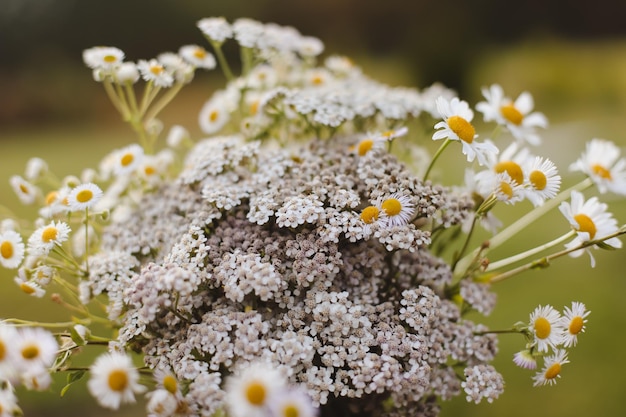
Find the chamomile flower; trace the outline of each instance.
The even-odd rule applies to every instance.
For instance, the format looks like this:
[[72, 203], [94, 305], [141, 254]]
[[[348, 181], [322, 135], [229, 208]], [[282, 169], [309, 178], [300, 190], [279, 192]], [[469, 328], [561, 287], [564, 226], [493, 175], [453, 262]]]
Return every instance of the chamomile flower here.
[[177, 378], [171, 371], [158, 368], [154, 372], [154, 378], [156, 382], [158, 388], [161, 388], [173, 395], [177, 395], [180, 391], [179, 383]]
[[137, 82], [140, 78], [140, 74], [136, 64], [132, 62], [124, 62], [117, 67], [114, 71], [114, 77], [116, 82], [120, 84], [133, 84]]
[[26, 205], [29, 205], [34, 203], [40, 194], [40, 190], [34, 185], [17, 174], [10, 177], [9, 182], [14, 191], [22, 203]]
[[39, 213], [41, 217], [46, 218], [52, 218], [58, 214], [65, 213], [69, 210], [68, 200], [67, 198], [72, 188], [64, 186], [57, 190], [52, 190], [45, 196], [44, 201], [44, 206], [40, 208]]
[[536, 359], [528, 349], [525, 349], [514, 354], [513, 362], [518, 366], [522, 368], [529, 369], [536, 369], [537, 365]]
[[71, 190], [67, 198], [68, 205], [71, 211], [83, 211], [94, 206], [102, 198], [103, 194], [102, 190], [95, 184], [91, 183], [86, 183], [77, 186]]
[[17, 403], [17, 398], [11, 385], [7, 381], [6, 383], [7, 387], [0, 389], [0, 416], [5, 417], [10, 417], [24, 415]]
[[149, 60], [139, 60], [137, 64], [137, 68], [145, 81], [151, 82], [158, 87], [164, 87], [166, 88], [172, 86], [174, 78], [171, 72], [166, 69], [164, 65], [155, 59]]
[[409, 197], [398, 193], [393, 193], [380, 201], [380, 207], [384, 215], [381, 219], [381, 224], [387, 227], [399, 226], [406, 225], [411, 219], [415, 212], [415, 205]]
[[225, 388], [226, 394], [226, 402], [229, 408], [230, 415], [233, 417], [261, 417], [265, 415], [269, 399], [271, 398], [286, 385], [286, 381], [282, 374], [274, 367], [260, 363], [255, 363], [244, 369], [238, 374], [234, 374], [227, 379]]
[[166, 140], [167, 145], [175, 149], [181, 147], [184, 142], [192, 140], [189, 132], [184, 126], [180, 125], [173, 125], [170, 129], [168, 134]]
[[54, 363], [59, 346], [57, 340], [50, 332], [41, 328], [24, 327], [19, 330], [17, 339], [13, 342], [17, 353], [16, 358], [16, 366], [20, 373], [25, 373], [34, 375], [46, 370]]
[[52, 250], [55, 245], [60, 245], [68, 239], [71, 229], [65, 222], [57, 221], [53, 221], [50, 223], [40, 227], [28, 238], [28, 251], [30, 255], [41, 256], [45, 256]]
[[15, 342], [18, 338], [18, 330], [14, 327], [0, 323], [0, 380], [11, 381], [15, 380], [17, 374], [16, 365], [17, 355], [19, 354], [16, 348]]
[[552, 385], [556, 383], [556, 379], [560, 377], [561, 370], [563, 365], [570, 362], [567, 358], [567, 352], [563, 349], [557, 349], [554, 354], [545, 358], [543, 369], [533, 377], [534, 382], [533, 386], [548, 385], [546, 384]]
[[[585, 242], [604, 237], [609, 235], [618, 231], [617, 221], [613, 218], [611, 213], [607, 211], [607, 205], [600, 202], [595, 196], [585, 201], [581, 192], [573, 191], [571, 195], [571, 203], [566, 202], [562, 202], [559, 208], [561, 212], [569, 222], [577, 235], [573, 240], [565, 245], [568, 250], [576, 247]], [[595, 260], [588, 248], [572, 251], [569, 256], [576, 257], [581, 256], [585, 250], [591, 257], [591, 265], [595, 267]], [[621, 239], [614, 237], [603, 241], [604, 244], [617, 248], [621, 248], [622, 244]]]
[[301, 56], [306, 57], [315, 57], [319, 55], [323, 52], [324, 48], [324, 44], [320, 39], [313, 37], [308, 36], [304, 36], [299, 38], [296, 47], [297, 51]]
[[570, 166], [570, 170], [582, 172], [591, 178], [601, 193], [611, 192], [622, 195], [626, 195], [626, 160], [620, 157], [620, 149], [613, 142], [602, 139], [594, 138], [586, 144], [586, 149], [579, 159]]
[[26, 294], [37, 298], [41, 298], [45, 295], [45, 291], [38, 282], [30, 279], [27, 279], [26, 274], [23, 270], [20, 270], [18, 276], [14, 278], [14, 281], [22, 291]]
[[517, 181], [513, 180], [507, 172], [502, 172], [492, 176], [489, 186], [498, 200], [506, 203], [507, 204], [514, 204], [524, 199], [523, 189], [522, 185], [518, 184]]
[[449, 100], [443, 97], [438, 97], [436, 103], [438, 112], [443, 121], [438, 122], [435, 126], [436, 131], [433, 135], [433, 140], [437, 140], [447, 138], [453, 140], [461, 141], [462, 147], [462, 151], [467, 157], [468, 163], [477, 158], [480, 165], [487, 165], [489, 157], [498, 153], [498, 149], [490, 140], [480, 143], [475, 140], [478, 136], [473, 125], [471, 123], [474, 115], [467, 102], [463, 101], [456, 97]]
[[527, 173], [527, 184], [524, 190], [525, 195], [531, 202], [534, 206], [540, 206], [547, 200], [556, 196], [559, 191], [561, 183], [561, 178], [554, 163], [549, 159], [537, 156], [531, 161], [525, 169]]
[[396, 138], [404, 136], [408, 133], [408, 128], [405, 126], [402, 127], [397, 129], [393, 129], [386, 131], [382, 133], [381, 134], [382, 137], [389, 141], [391, 141]]
[[585, 305], [579, 302], [573, 302], [571, 308], [565, 307], [563, 316], [561, 317], [563, 327], [565, 328], [564, 337], [564, 347], [574, 347], [577, 343], [577, 336], [585, 330], [586, 317], [591, 313], [587, 311]]
[[201, 129], [204, 133], [211, 134], [218, 132], [230, 119], [230, 114], [229, 109], [231, 108], [231, 104], [226, 94], [216, 93], [213, 97], [204, 104], [200, 111], [198, 120]]
[[521, 93], [515, 101], [505, 97], [502, 87], [494, 83], [489, 89], [483, 88], [482, 92], [487, 101], [478, 103], [475, 108], [482, 113], [485, 121], [495, 121], [499, 124], [505, 126], [518, 141], [523, 141], [533, 145], [539, 145], [542, 139], [537, 135], [535, 131], [537, 127], [546, 128], [548, 124], [546, 117], [541, 113], [532, 111], [534, 107], [534, 102], [531, 94], [527, 92]]
[[145, 387], [139, 384], [139, 374], [137, 370], [133, 365], [131, 358], [126, 354], [118, 352], [109, 352], [98, 357], [90, 369], [91, 377], [87, 384], [90, 392], [100, 405], [106, 408], [117, 410], [122, 403], [135, 403], [135, 394], [141, 393], [145, 391]]
[[100, 46], [87, 49], [83, 51], [83, 62], [90, 68], [100, 70], [109, 71], [109, 72], [122, 63], [125, 55], [123, 51], [115, 47]]
[[357, 144], [350, 146], [350, 151], [361, 157], [366, 155], [369, 152], [374, 149], [379, 150], [384, 150], [385, 146], [388, 141], [387, 138], [380, 135], [369, 134], [362, 137]]
[[160, 388], [146, 394], [148, 401], [146, 405], [146, 409], [151, 417], [169, 417], [174, 416], [179, 406], [179, 400], [173, 395], [165, 389]]
[[25, 174], [26, 179], [30, 181], [35, 181], [39, 179], [48, 172], [48, 164], [42, 158], [36, 157], [32, 157], [34, 158], [29, 159], [26, 165]]
[[186, 61], [193, 66], [197, 68], [212, 69], [216, 67], [216, 61], [213, 55], [207, 51], [203, 48], [197, 45], [186, 45], [179, 48], [179, 55]]
[[272, 417], [314, 417], [318, 415], [319, 409], [313, 406], [311, 399], [302, 389], [297, 389], [294, 388], [290, 389], [282, 390], [272, 397], [269, 401], [268, 407]]
[[0, 263], [4, 267], [10, 269], [14, 269], [18, 267], [24, 258], [25, 248], [21, 235], [13, 230], [6, 230], [0, 234]]
[[197, 22], [197, 26], [208, 39], [219, 44], [223, 43], [227, 39], [231, 38], [233, 35], [233, 31], [229, 22], [223, 17], [212, 17], [210, 18], [203, 18]]
[[554, 348], [562, 343], [563, 339], [563, 328], [560, 313], [551, 306], [547, 305], [537, 307], [530, 316], [530, 320], [529, 329], [532, 333], [534, 337], [533, 345], [536, 345], [539, 352], [547, 352], [550, 348]]
[[111, 167], [114, 173], [118, 176], [126, 175], [136, 170], [136, 169], [140, 164], [144, 156], [144, 150], [139, 144], [133, 144], [120, 149], [119, 149], [112, 154]]

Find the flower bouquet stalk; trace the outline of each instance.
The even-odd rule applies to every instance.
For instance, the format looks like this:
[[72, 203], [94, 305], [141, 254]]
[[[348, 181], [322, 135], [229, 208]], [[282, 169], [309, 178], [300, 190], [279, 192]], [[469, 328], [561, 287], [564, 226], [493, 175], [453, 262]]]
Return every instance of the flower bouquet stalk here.
[[[4, 318], [0, 325], [0, 410], [8, 415], [20, 411], [14, 387], [48, 390], [52, 374], [65, 373], [68, 381], [61, 394], [83, 379], [98, 405], [115, 410], [145, 393], [147, 416], [238, 416], [438, 415], [440, 401], [464, 394], [469, 402], [493, 401], [503, 392], [504, 380], [492, 365], [500, 333], [522, 334], [524, 341], [513, 361], [522, 368], [538, 369], [532, 379], [536, 386], [555, 384], [591, 314], [581, 301], [559, 310], [542, 304], [509, 329], [492, 329], [467, 318], [473, 310], [488, 316], [496, 304], [494, 285], [532, 268], [547, 268], [554, 259], [588, 254], [594, 267], [593, 249], [619, 249], [624, 231], [597, 195], [586, 197], [583, 192], [626, 194], [626, 162], [612, 142], [593, 138], [570, 170], [583, 174], [580, 183], [561, 192], [561, 175], [552, 160], [535, 154], [548, 118], [535, 110], [532, 96], [526, 92], [511, 100], [497, 84], [482, 89], [484, 99], [474, 107], [495, 130], [483, 139], [473, 124], [474, 110], [453, 91], [437, 84], [424, 89], [390, 87], [372, 80], [346, 56], [329, 56], [322, 61], [323, 43], [292, 28], [243, 19], [205, 18], [197, 23], [213, 51], [191, 44], [149, 60], [129, 61], [118, 47], [96, 47], [84, 51], [83, 59], [122, 117], [137, 134], [138, 142], [110, 152], [97, 168], [57, 180], [43, 159], [31, 158], [23, 175], [9, 179], [21, 202], [39, 207], [35, 222], [9, 216], [2, 221], [0, 232], [0, 263], [16, 272], [15, 282], [27, 295], [52, 297], [69, 312], [67, 323]], [[219, 64], [228, 83], [209, 97], [199, 113], [199, 124], [206, 137], [194, 141], [184, 126], [172, 125], [166, 135], [158, 116], [200, 69], [212, 70]], [[503, 259], [492, 259], [489, 251], [504, 244], [544, 214], [557, 208], [563, 215], [561, 235]], [[458, 147], [469, 162], [463, 183], [451, 188], [432, 180], [445, 167], [444, 156]], [[529, 213], [503, 226], [492, 209], [513, 204], [529, 204]], [[236, 42], [240, 52], [241, 73], [233, 71], [222, 49], [224, 42]], [[90, 348], [100, 353], [90, 367], [75, 367], [72, 359]], [[425, 149], [432, 139], [443, 141], [432, 157]], [[491, 234], [491, 238], [477, 239], [479, 227]]]

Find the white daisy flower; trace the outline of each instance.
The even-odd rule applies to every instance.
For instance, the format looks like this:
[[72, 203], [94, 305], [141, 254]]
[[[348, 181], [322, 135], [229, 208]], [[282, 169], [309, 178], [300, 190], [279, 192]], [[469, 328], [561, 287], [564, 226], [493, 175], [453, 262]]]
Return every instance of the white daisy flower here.
[[561, 183], [561, 177], [558, 173], [557, 167], [551, 160], [537, 156], [531, 160], [525, 169], [527, 173], [527, 184], [524, 190], [525, 195], [531, 202], [535, 206], [540, 206], [547, 200], [556, 196], [559, 191]]
[[0, 408], [2, 417], [10, 417], [24, 415], [17, 403], [17, 398], [12, 387], [7, 382], [8, 387], [0, 390]]
[[172, 86], [174, 79], [173, 75], [166, 69], [164, 65], [155, 59], [149, 60], [138, 60], [137, 67], [144, 81], [153, 82], [156, 87], [164, 87], [166, 88]]
[[319, 55], [323, 52], [324, 48], [323, 42], [319, 39], [314, 37], [308, 36], [302, 36], [298, 41], [296, 47], [297, 51], [301, 56], [308, 57], [315, 57]]
[[191, 137], [188, 130], [184, 126], [180, 125], [173, 125], [170, 130], [167, 136], [166, 141], [167, 145], [175, 149], [181, 147], [184, 142], [190, 140]]
[[478, 136], [473, 125], [471, 123], [474, 115], [467, 102], [461, 100], [455, 97], [448, 101], [445, 97], [440, 97], [435, 101], [439, 115], [444, 119], [434, 126], [437, 130], [433, 135], [433, 140], [437, 140], [447, 138], [453, 140], [461, 141], [462, 147], [462, 151], [467, 157], [467, 161], [470, 162], [477, 158], [480, 165], [487, 165], [489, 158], [498, 153], [498, 149], [490, 140], [480, 143], [475, 140]]
[[226, 123], [230, 120], [230, 110], [232, 106], [229, 95], [226, 93], [222, 93], [218, 92], [204, 104], [199, 113], [199, 124], [201, 129], [204, 133], [211, 134], [215, 133], [222, 129]]
[[118, 176], [126, 175], [135, 171], [140, 164], [144, 157], [144, 150], [139, 144], [133, 144], [117, 150], [112, 154], [111, 167], [114, 173]]
[[179, 405], [179, 401], [176, 396], [173, 395], [168, 391], [164, 389], [157, 389], [145, 395], [149, 399], [146, 405], [146, 409], [151, 417], [168, 417], [175, 416]]
[[487, 166], [491, 169], [483, 171], [477, 173], [475, 180], [480, 190], [480, 194], [484, 196], [491, 194], [497, 186], [495, 181], [498, 174], [507, 173], [512, 184], [520, 186], [524, 184], [525, 176], [525, 172], [523, 167], [527, 164], [531, 157], [527, 148], [521, 148], [516, 142], [512, 143], [499, 154], [491, 154], [488, 159]]
[[587, 322], [586, 317], [591, 313], [586, 308], [584, 304], [579, 302], [573, 302], [571, 308], [565, 307], [563, 316], [561, 317], [563, 327], [565, 328], [564, 337], [564, 342], [563, 344], [566, 348], [575, 346], [577, 343], [577, 336], [581, 333], [585, 331], [585, 323]]
[[13, 342], [17, 353], [16, 358], [16, 366], [20, 373], [24, 373], [32, 375], [36, 375], [48, 369], [54, 362], [59, 346], [55, 337], [47, 330], [40, 328], [25, 327], [19, 329], [17, 339]]
[[37, 371], [26, 371], [21, 374], [21, 381], [23, 386], [27, 389], [33, 391], [45, 391], [49, 389], [52, 382], [52, 378], [49, 371], [46, 369], [41, 369]]
[[381, 136], [385, 138], [386, 140], [390, 141], [396, 138], [404, 136], [408, 133], [408, 128], [405, 126], [402, 127], [397, 129], [392, 129], [381, 133]]
[[87, 49], [83, 51], [83, 61], [89, 68], [107, 71], [110, 71], [120, 64], [121, 64], [125, 56], [123, 51], [115, 47], [110, 47], [100, 46]]
[[602, 139], [595, 138], [586, 143], [586, 150], [577, 161], [570, 165], [570, 170], [582, 172], [591, 178], [601, 193], [611, 192], [622, 195], [626, 195], [626, 160], [620, 157], [620, 149], [613, 142]]
[[40, 227], [28, 238], [28, 251], [30, 255], [41, 256], [45, 256], [52, 250], [55, 245], [60, 245], [68, 239], [71, 229], [65, 222], [57, 221], [58, 222], [53, 221], [50, 223]]
[[[573, 191], [571, 195], [571, 203], [562, 202], [558, 208], [568, 221], [577, 234], [576, 238], [564, 246], [568, 249], [574, 248], [585, 242], [604, 237], [614, 233], [618, 231], [617, 221], [613, 218], [611, 213], [607, 211], [608, 206], [604, 203], [600, 203], [597, 197], [592, 197], [586, 201], [581, 192]], [[603, 241], [604, 244], [617, 248], [621, 248], [622, 244], [621, 239], [614, 237]], [[588, 248], [571, 252], [569, 256], [576, 257], [581, 256], [585, 250], [590, 255], [592, 268], [595, 266], [595, 260]]]
[[360, 215], [360, 219], [364, 224], [364, 233], [368, 236], [371, 232], [371, 225], [378, 222], [381, 218], [385, 215], [380, 205], [371, 205], [362, 209]]
[[71, 187], [63, 187], [59, 189], [50, 191], [45, 197], [44, 200], [44, 205], [39, 211], [40, 216], [44, 218], [51, 218], [58, 214], [65, 213], [69, 211], [68, 199], [67, 198], [71, 190]]
[[494, 185], [493, 189], [497, 199], [506, 203], [507, 204], [514, 204], [524, 199], [523, 187], [510, 177], [507, 171], [494, 175]]
[[22, 203], [23, 204], [28, 205], [33, 204], [41, 193], [38, 187], [37, 187], [17, 174], [10, 177], [9, 182], [14, 191]]
[[145, 391], [145, 387], [139, 384], [139, 374], [137, 370], [133, 365], [131, 358], [126, 354], [118, 352], [111, 352], [99, 356], [90, 368], [91, 377], [87, 384], [90, 392], [100, 405], [106, 408], [117, 410], [122, 403], [135, 403], [135, 395]]
[[174, 373], [169, 370], [164, 370], [158, 367], [154, 372], [154, 378], [156, 382], [157, 387], [165, 390], [173, 395], [177, 395], [180, 391], [178, 380], [174, 374]]
[[184, 59], [178, 54], [170, 52], [167, 52], [157, 55], [157, 61], [162, 64], [166, 71], [173, 76], [175, 81], [180, 82], [185, 84], [191, 82], [193, 78], [195, 70], [194, 66]]
[[238, 374], [234, 374], [227, 379], [225, 388], [226, 394], [226, 401], [231, 417], [262, 417], [266, 415], [266, 411], [269, 399], [273, 397], [280, 390], [286, 385], [286, 380], [276, 367], [268, 364], [260, 363], [254, 363], [244, 369]]
[[514, 354], [513, 362], [518, 366], [522, 368], [529, 369], [536, 369], [537, 365], [536, 359], [528, 349], [525, 349]]
[[19, 354], [16, 348], [15, 342], [18, 338], [18, 333], [15, 327], [1, 323], [0, 324], [0, 380], [11, 381], [15, 381], [17, 376], [16, 361]]
[[276, 86], [278, 79], [278, 75], [275, 69], [271, 66], [267, 64], [261, 64], [254, 67], [248, 74], [245, 79], [245, 84], [248, 88], [253, 89], [264, 89], [266, 90]]
[[350, 146], [349, 150], [359, 156], [363, 156], [373, 149], [380, 150], [384, 150], [386, 145], [388, 141], [387, 138], [381, 135], [374, 135], [370, 134], [362, 137], [358, 143]]
[[534, 382], [534, 386], [546, 385], [547, 384], [552, 385], [556, 383], [556, 378], [560, 378], [560, 373], [563, 365], [570, 362], [567, 358], [567, 352], [563, 349], [557, 349], [554, 354], [545, 358], [543, 369], [533, 377]]
[[0, 263], [4, 267], [10, 269], [14, 269], [18, 267], [24, 258], [25, 248], [21, 235], [13, 230], [7, 230], [7, 231], [0, 233]]
[[303, 389], [291, 389], [281, 390], [269, 400], [268, 407], [272, 416], [277, 417], [314, 417], [318, 415], [319, 408], [313, 406], [311, 399]]
[[42, 158], [36, 157], [32, 157], [34, 158], [29, 159], [26, 165], [25, 174], [26, 179], [30, 181], [35, 181], [39, 179], [48, 172], [48, 166], [46, 162]]
[[67, 198], [67, 202], [71, 211], [83, 211], [94, 206], [103, 196], [103, 192], [96, 184], [90, 183], [84, 183], [72, 189]]
[[18, 276], [14, 278], [14, 281], [22, 291], [26, 294], [37, 298], [41, 298], [45, 295], [45, 291], [38, 282], [27, 278], [26, 272], [22, 269], [19, 270]]
[[482, 92], [487, 101], [477, 103], [476, 109], [482, 113], [485, 121], [495, 121], [499, 124], [505, 126], [518, 141], [524, 141], [532, 145], [540, 145], [541, 139], [535, 132], [536, 127], [546, 128], [548, 124], [547, 118], [541, 113], [532, 111], [534, 107], [534, 102], [531, 94], [527, 92], [521, 93], [515, 101], [505, 97], [501, 86], [494, 84], [489, 89], [483, 88]]
[[212, 69], [216, 67], [216, 61], [213, 55], [203, 48], [197, 45], [186, 45], [179, 48], [179, 55], [186, 61], [193, 66], [197, 68]]
[[224, 42], [227, 39], [232, 38], [233, 32], [231, 25], [224, 17], [212, 17], [210, 18], [203, 18], [197, 22], [197, 26], [205, 36], [211, 40], [220, 44]]
[[117, 67], [114, 71], [114, 78], [116, 82], [120, 84], [124, 84], [128, 83], [133, 84], [137, 82], [140, 78], [140, 74], [136, 64], [131, 62], [124, 62]]
[[530, 316], [530, 320], [529, 329], [532, 333], [534, 337], [533, 345], [536, 345], [539, 352], [547, 352], [551, 347], [552, 349], [563, 343], [563, 328], [560, 313], [551, 306], [547, 305], [537, 307]]
[[408, 224], [415, 212], [415, 206], [409, 197], [398, 193], [394, 193], [381, 200], [379, 206], [384, 214], [381, 218], [381, 224], [386, 227], [400, 226]]

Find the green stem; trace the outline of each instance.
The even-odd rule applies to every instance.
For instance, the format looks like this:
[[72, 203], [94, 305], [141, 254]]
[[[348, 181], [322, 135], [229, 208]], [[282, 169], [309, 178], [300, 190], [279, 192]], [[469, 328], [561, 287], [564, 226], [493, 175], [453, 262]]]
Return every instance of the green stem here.
[[213, 47], [216, 56], [220, 66], [228, 82], [235, 78], [226, 59], [222, 50], [222, 43], [216, 42], [209, 38], [207, 38]]
[[[501, 231], [489, 240], [489, 248], [492, 249], [497, 247], [518, 233], [540, 217], [558, 205], [563, 201], [570, 197], [572, 191], [581, 191], [593, 185], [593, 181], [589, 178], [586, 179], [575, 185], [561, 192], [553, 198], [544, 202], [544, 204], [535, 208]], [[459, 270], [462, 271], [469, 266], [469, 262], [474, 258], [479, 248], [477, 248], [471, 253], [467, 255], [458, 262]]]
[[444, 142], [439, 148], [434, 155], [427, 169], [423, 179], [424, 183], [428, 178], [430, 173], [435, 163], [439, 157], [440, 156], [451, 141], [451, 139], [447, 138]]
[[572, 230], [563, 235], [551, 241], [544, 244], [515, 255], [505, 258], [496, 262], [490, 263], [486, 271], [496, 270], [522, 260], [539, 253], [575, 236], [576, 232]]

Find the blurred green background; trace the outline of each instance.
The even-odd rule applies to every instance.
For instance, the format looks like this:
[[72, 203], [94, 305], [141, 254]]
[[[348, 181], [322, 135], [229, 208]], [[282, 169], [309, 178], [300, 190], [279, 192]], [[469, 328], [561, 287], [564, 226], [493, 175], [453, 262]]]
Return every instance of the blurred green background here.
[[[26, 216], [7, 184], [10, 175], [23, 172], [25, 162], [34, 155], [46, 159], [57, 176], [74, 173], [96, 164], [107, 151], [135, 140], [131, 130], [121, 122], [100, 87], [82, 63], [81, 50], [98, 44], [121, 47], [130, 60], [152, 57], [161, 52], [178, 50], [179, 45], [204, 42], [194, 22], [207, 16], [244, 17], [293, 26], [324, 41], [327, 53], [348, 55], [371, 76], [389, 84], [424, 88], [437, 80], [456, 90], [473, 105], [480, 98], [480, 87], [499, 82], [512, 97], [527, 89], [534, 95], [537, 110], [546, 113], [552, 126], [543, 135], [545, 145], [538, 152], [558, 163], [566, 187], [582, 179], [566, 171], [592, 137], [603, 137], [624, 146], [626, 95], [626, 2], [534, 0], [514, 3], [491, 0], [462, 1], [252, 0], [158, 1], [2, 0], [0, 10], [0, 203]], [[587, 327], [555, 387], [532, 388], [532, 373], [512, 366], [511, 357], [524, 343], [520, 336], [501, 336], [500, 355], [495, 363], [507, 382], [505, 393], [493, 404], [468, 405], [462, 396], [444, 405], [443, 416], [517, 416], [558, 417], [584, 415], [621, 416], [626, 404], [626, 356], [622, 354], [626, 337], [620, 333], [626, 322], [624, 254], [596, 251], [597, 268], [591, 269], [588, 257], [560, 260], [546, 270], [530, 272], [498, 285], [498, 306], [490, 317], [480, 320], [493, 328], [506, 328], [519, 320], [525, 321], [537, 304], [551, 304], [559, 309], [575, 300], [584, 302], [592, 312]], [[62, 383], [58, 381], [51, 392], [34, 395], [20, 390], [20, 403], [27, 416], [70, 415], [111, 415], [97, 408], [80, 385], [71, 389], [63, 400], [57, 395]], [[47, 300], [34, 300], [19, 292], [12, 281], [13, 275], [3, 270], [1, 274], [0, 317], [40, 318], [43, 311], [50, 320], [65, 319], [64, 312]], [[197, 134], [196, 113], [220, 77], [218, 73], [200, 75], [161, 116], [166, 125], [181, 123]], [[511, 254], [560, 235], [568, 225], [556, 212], [539, 221], [493, 256]], [[625, 200], [609, 195], [603, 197], [620, 223], [626, 221]], [[512, 219], [529, 209], [528, 204], [498, 212], [502, 219]], [[143, 415], [139, 407], [126, 407], [127, 415]]]

